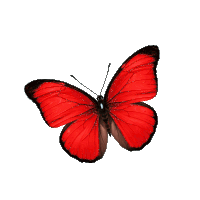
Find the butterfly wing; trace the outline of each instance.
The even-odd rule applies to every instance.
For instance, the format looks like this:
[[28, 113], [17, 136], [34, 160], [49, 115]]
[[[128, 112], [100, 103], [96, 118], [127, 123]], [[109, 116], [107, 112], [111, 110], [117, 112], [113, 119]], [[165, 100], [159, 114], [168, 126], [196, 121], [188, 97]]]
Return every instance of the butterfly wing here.
[[60, 81], [52, 80], [40, 79], [42, 80], [36, 80], [31, 82], [25, 86], [25, 92], [30, 99], [37, 105], [45, 122], [51, 127], [57, 127], [65, 125], [62, 131], [60, 138], [60, 142], [63, 149], [71, 156], [81, 161], [89, 162], [93, 162], [101, 158], [105, 152], [107, 143], [107, 133], [100, 120], [96, 107], [97, 103], [95, 99], [85, 92], [69, 84]]
[[111, 132], [114, 137], [119, 143], [122, 147], [129, 150], [138, 149], [142, 149], [145, 145], [149, 143], [155, 131], [157, 124], [157, 116], [155, 111], [151, 107], [146, 104], [140, 102], [152, 99], [156, 95], [157, 91], [157, 87], [156, 68], [159, 58], [159, 51], [157, 46], [148, 46], [139, 50], [127, 59], [118, 70], [111, 81], [106, 91], [105, 96], [105, 102], [109, 109], [110, 116]]

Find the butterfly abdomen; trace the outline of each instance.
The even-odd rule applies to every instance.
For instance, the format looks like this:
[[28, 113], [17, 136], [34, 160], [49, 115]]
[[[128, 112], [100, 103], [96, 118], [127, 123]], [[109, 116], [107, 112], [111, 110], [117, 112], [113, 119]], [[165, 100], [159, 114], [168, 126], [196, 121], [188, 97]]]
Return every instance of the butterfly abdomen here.
[[108, 118], [108, 113], [106, 112], [104, 112], [101, 116], [106, 126], [107, 131], [110, 136], [111, 136], [110, 133], [110, 124]]

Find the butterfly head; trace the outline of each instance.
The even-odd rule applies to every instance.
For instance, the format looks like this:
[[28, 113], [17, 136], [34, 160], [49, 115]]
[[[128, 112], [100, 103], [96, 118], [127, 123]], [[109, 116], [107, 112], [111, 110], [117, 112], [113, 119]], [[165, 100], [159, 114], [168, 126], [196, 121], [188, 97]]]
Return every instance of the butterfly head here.
[[104, 110], [104, 101], [103, 103], [104, 99], [103, 101], [103, 96], [99, 95], [97, 97], [98, 104], [98, 108], [101, 110]]
[[99, 95], [97, 97], [97, 101], [103, 101], [103, 96]]

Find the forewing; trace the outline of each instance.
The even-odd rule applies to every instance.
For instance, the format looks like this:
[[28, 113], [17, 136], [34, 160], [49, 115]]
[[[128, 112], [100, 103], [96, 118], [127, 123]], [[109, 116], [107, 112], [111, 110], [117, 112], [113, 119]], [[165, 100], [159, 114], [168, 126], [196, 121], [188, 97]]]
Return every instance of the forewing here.
[[47, 80], [44, 79], [40, 80], [36, 80], [31, 82], [25, 86], [25, 92], [29, 98], [33, 100], [34, 103], [36, 103], [43, 117], [47, 124], [51, 127], [58, 127], [66, 124], [76, 120], [82, 115], [88, 113], [94, 113], [96, 110], [96, 100], [92, 97], [83, 91], [69, 84], [60, 81], [52, 80]]
[[159, 56], [159, 51], [157, 46], [148, 46], [141, 49], [128, 58], [122, 65], [116, 73], [112, 79], [106, 91], [105, 96], [105, 100], [110, 108], [114, 103], [135, 103], [148, 100], [153, 98], [157, 92], [157, 88], [156, 67], [158, 62]]

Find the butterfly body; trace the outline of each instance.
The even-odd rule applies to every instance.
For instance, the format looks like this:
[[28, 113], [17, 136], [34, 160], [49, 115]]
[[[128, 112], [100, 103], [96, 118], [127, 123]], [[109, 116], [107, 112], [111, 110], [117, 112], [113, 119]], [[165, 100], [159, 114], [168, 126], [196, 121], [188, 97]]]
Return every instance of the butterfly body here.
[[103, 97], [104, 96], [98, 95], [97, 98], [98, 99], [97, 102], [96, 108], [98, 112], [99, 118], [103, 120], [100, 122], [102, 122], [104, 126], [107, 130], [108, 134], [110, 131], [110, 125], [108, 120], [109, 118], [109, 108], [107, 104], [107, 103]]
[[25, 86], [25, 92], [30, 99], [37, 105], [43, 118], [48, 125], [53, 128], [65, 125], [60, 136], [60, 143], [64, 151], [74, 158], [82, 162], [94, 162], [103, 157], [107, 147], [108, 135], [113, 136], [120, 146], [130, 151], [136, 150], [140, 150], [146, 146], [151, 140], [155, 132], [157, 125], [157, 115], [154, 109], [148, 105], [142, 102], [151, 99], [157, 95], [157, 85], [156, 68], [159, 58], [159, 50], [157, 46], [148, 46], [139, 50], [128, 58], [117, 71], [110, 82], [104, 96], [98, 95], [96, 99], [84, 91], [72, 85], [61, 81], [49, 79], [41, 79], [32, 81]]

